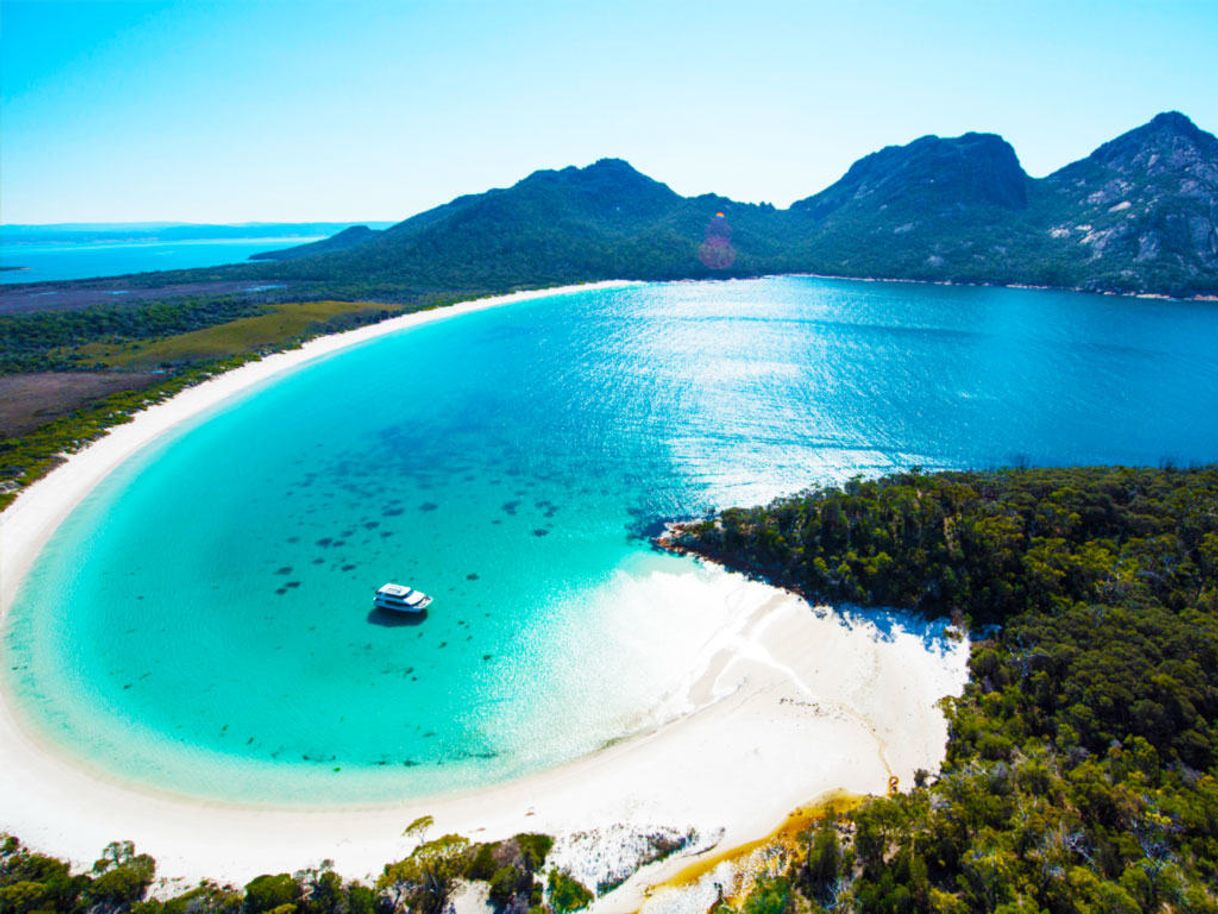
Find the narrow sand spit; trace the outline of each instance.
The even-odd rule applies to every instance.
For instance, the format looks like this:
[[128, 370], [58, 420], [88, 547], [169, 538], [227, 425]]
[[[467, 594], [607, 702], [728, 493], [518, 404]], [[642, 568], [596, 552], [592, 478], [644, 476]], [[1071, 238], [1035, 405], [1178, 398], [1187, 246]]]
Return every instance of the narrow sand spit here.
[[[721, 572], [711, 576], [690, 573], [688, 588], [656, 588], [656, 609], [676, 598], [688, 607], [729, 599], [731, 624], [710, 637], [682, 687], [668, 697], [636, 735], [569, 764], [497, 786], [403, 803], [361, 807], [318, 806], [310, 809], [242, 806], [166, 794], [97, 771], [52, 745], [0, 695], [0, 826], [43, 850], [88, 863], [109, 840], [129, 839], [157, 858], [162, 876], [243, 882], [262, 872], [292, 871], [328, 858], [347, 876], [367, 876], [409, 852], [412, 842], [400, 834], [407, 823], [424, 814], [435, 816], [434, 834], [458, 832], [480, 841], [528, 830], [562, 835], [627, 829], [641, 835], [664, 828], [698, 832], [698, 848], [734, 846], [767, 834], [794, 808], [828, 791], [883, 793], [891, 775], [908, 784], [916, 768], [935, 768], [944, 753], [946, 726], [936, 701], [959, 692], [966, 676], [967, 643], [943, 641], [941, 628], [885, 613], [837, 614], [757, 582]], [[139, 449], [176, 426], [294, 367], [388, 332], [502, 303], [572, 290], [562, 289], [489, 299], [415, 315], [312, 342], [300, 350], [269, 357], [194, 388], [142, 414], [84, 451], [27, 490], [0, 518], [0, 610], [7, 612], [25, 572], [58, 524], [103, 477]], [[646, 886], [680, 861], [649, 867], [598, 903], [598, 911], [634, 910]]]

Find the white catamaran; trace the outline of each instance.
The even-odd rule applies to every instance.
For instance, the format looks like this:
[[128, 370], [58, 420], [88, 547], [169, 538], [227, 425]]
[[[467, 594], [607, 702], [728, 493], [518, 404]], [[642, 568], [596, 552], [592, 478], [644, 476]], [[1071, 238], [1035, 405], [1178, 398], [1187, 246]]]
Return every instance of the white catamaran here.
[[373, 603], [376, 608], [399, 613], [420, 613], [433, 602], [431, 597], [407, 586], [393, 583], [387, 583], [377, 590], [374, 596]]

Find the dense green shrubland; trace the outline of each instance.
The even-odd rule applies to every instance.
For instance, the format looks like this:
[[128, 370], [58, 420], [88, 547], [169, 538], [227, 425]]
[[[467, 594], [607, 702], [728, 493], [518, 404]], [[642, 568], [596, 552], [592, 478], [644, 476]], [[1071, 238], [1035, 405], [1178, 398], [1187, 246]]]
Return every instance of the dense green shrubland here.
[[437, 914], [447, 908], [458, 880], [488, 883], [491, 903], [499, 914], [539, 914], [550, 909], [545, 902], [548, 887], [553, 911], [568, 914], [586, 906], [591, 896], [585, 886], [555, 869], [543, 871], [553, 840], [547, 835], [521, 834], [504, 841], [474, 844], [455, 834], [420, 843], [408, 857], [387, 865], [372, 885], [344, 880], [333, 871], [331, 861], [290, 874], [264, 874], [242, 887], [205, 882], [166, 898], [148, 899], [155, 877], [155, 862], [147, 855], [137, 854], [130, 842], [111, 844], [89, 872], [73, 872], [66, 862], [31, 851], [13, 837], [0, 837], [0, 914], [34, 914], [45, 911], [60, 914], [276, 914], [387, 914], [409, 911], [413, 914]]
[[1212, 611], [1218, 599], [1218, 469], [1182, 472], [1100, 467], [927, 474], [912, 472], [784, 497], [762, 508], [730, 508], [714, 518], [683, 526], [676, 543], [737, 569], [766, 576], [815, 600], [913, 608], [932, 615], [963, 614], [978, 623], [1001, 622], [1018, 613], [1081, 601], [1127, 605], [1162, 604], [1176, 610], [1202, 603]]
[[43, 311], [24, 314], [0, 315], [0, 374], [32, 371], [69, 370], [94, 366], [83, 363], [75, 347], [98, 342], [120, 342], [168, 337], [268, 311], [267, 304], [231, 296], [180, 299], [139, 305], [97, 305], [79, 310]]

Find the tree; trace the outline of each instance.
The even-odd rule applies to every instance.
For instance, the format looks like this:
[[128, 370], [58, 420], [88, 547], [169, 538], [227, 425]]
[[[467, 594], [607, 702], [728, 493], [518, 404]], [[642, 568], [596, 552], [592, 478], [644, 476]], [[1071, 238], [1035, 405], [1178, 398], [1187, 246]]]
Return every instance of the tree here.
[[841, 862], [841, 851], [837, 831], [831, 819], [825, 819], [814, 833], [804, 868], [804, 885], [809, 896], [823, 904], [827, 902], [838, 880]]
[[454, 834], [450, 834], [419, 846], [404, 860], [386, 866], [375, 887], [390, 900], [394, 912], [408, 908], [416, 914], [439, 914], [446, 904], [455, 881], [462, 873], [464, 857], [469, 846], [468, 839]]
[[404, 837], [417, 838], [422, 842], [425, 838], [425, 834], [434, 824], [434, 817], [430, 815], [424, 815], [414, 820], [406, 827], [402, 833]]
[[548, 874], [547, 887], [550, 904], [556, 914], [571, 914], [588, 906], [595, 897], [591, 890], [574, 878], [569, 873], [552, 868]]
[[98, 909], [116, 911], [121, 910], [144, 897], [155, 876], [155, 861], [148, 855], [136, 855], [132, 841], [110, 843], [93, 866], [94, 878], [85, 891], [85, 898]]
[[295, 905], [301, 901], [301, 888], [289, 873], [283, 873], [274, 875], [260, 875], [245, 886], [244, 914], [262, 914], [273, 911], [286, 905]]

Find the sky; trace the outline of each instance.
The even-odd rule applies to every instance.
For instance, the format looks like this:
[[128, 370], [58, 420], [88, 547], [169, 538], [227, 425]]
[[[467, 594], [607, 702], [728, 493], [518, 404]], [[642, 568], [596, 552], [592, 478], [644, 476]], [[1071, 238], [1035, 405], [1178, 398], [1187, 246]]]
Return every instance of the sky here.
[[1029, 174], [1045, 175], [1164, 110], [1182, 110], [1204, 129], [1218, 132], [1218, 0], [1141, 2], [930, 0], [923, 2], [714, 2], [622, 2], [334, 0], [138, 0], [122, 3], [0, 0], [0, 222], [223, 221], [399, 220], [463, 194], [511, 184], [533, 171], [619, 156], [684, 195], [714, 191], [742, 201], [787, 204], [825, 188], [864, 154], [930, 133], [996, 132], [1011, 142]]

